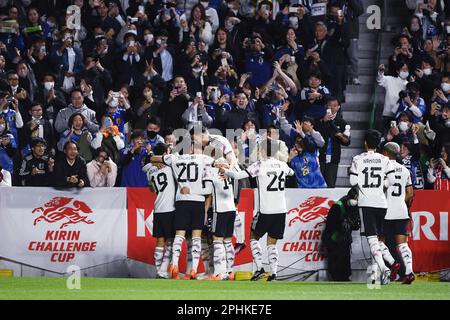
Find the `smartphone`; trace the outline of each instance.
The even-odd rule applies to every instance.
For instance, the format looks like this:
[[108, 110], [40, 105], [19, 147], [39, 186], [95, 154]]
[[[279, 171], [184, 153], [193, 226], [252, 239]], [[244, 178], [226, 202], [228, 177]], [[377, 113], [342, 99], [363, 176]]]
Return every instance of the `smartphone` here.
[[390, 126], [392, 127], [390, 128], [395, 128], [397, 125], [395, 120], [391, 121]]
[[130, 23], [134, 23], [138, 22], [138, 18], [136, 17], [130, 17], [129, 19]]
[[201, 99], [202, 95], [202, 92], [196, 92], [196, 97], [200, 97]]
[[112, 119], [109, 118], [105, 119], [105, 126], [106, 128], [110, 128], [111, 126], [111, 120]]

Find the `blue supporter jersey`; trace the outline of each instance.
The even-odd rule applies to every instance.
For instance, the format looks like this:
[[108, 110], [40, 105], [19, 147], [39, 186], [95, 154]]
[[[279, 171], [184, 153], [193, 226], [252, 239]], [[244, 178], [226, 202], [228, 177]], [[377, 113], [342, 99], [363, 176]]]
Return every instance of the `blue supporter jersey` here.
[[119, 131], [124, 134], [125, 116], [126, 112], [125, 108], [121, 107], [118, 107], [115, 112], [109, 113], [107, 114], [113, 118], [113, 124], [118, 127]]
[[[142, 148], [140, 154], [134, 155], [131, 160], [128, 164], [123, 166], [122, 171], [121, 187], [148, 187], [148, 182], [147, 175], [142, 170], [147, 152], [145, 148]], [[123, 160], [128, 154], [131, 150], [133, 146], [131, 143], [125, 150], [122, 155], [121, 159]]]
[[13, 135], [16, 142], [16, 144], [19, 140], [18, 137], [18, 133], [16, 125], [16, 121], [17, 113], [14, 109], [8, 108], [8, 110], [4, 110], [3, 113], [5, 117], [9, 127], [9, 132]]
[[291, 166], [295, 172], [297, 181], [298, 188], [327, 188], [327, 185], [322, 175], [318, 161], [316, 153], [304, 152], [303, 153], [294, 158], [291, 162]]

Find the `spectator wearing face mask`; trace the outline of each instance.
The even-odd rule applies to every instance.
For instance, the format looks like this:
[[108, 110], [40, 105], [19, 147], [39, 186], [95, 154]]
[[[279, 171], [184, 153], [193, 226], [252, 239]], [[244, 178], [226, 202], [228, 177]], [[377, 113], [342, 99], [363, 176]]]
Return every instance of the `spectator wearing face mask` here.
[[433, 183], [433, 190], [441, 190], [450, 191], [450, 144], [446, 143], [448, 144], [443, 145], [441, 149], [440, 157], [438, 159], [432, 158], [430, 161], [429, 168], [427, 174], [427, 178], [428, 182]]
[[441, 82], [440, 87], [434, 89], [433, 94], [431, 101], [432, 103], [435, 102], [439, 105], [444, 105], [450, 101], [450, 74], [446, 73], [443, 73], [441, 77]]
[[436, 133], [435, 142], [434, 140], [435, 150], [435, 154], [439, 154], [441, 147], [445, 144], [450, 143], [450, 103], [442, 105], [436, 104], [438, 103], [433, 103], [431, 107], [429, 121], [431, 129]]
[[69, 29], [63, 29], [62, 32], [61, 44], [58, 48], [56, 45], [51, 57], [52, 64], [54, 69], [59, 71], [58, 79], [59, 79], [58, 87], [61, 87], [68, 94], [76, 85], [75, 78], [83, 69], [83, 64], [82, 53], [80, 49], [73, 46], [74, 39], [72, 31]]
[[417, 134], [419, 130], [419, 126], [417, 124], [413, 124], [412, 119], [411, 112], [404, 112], [400, 113], [397, 121], [393, 120], [391, 122], [389, 131], [387, 132], [385, 140], [389, 142], [395, 142], [400, 145], [403, 141], [407, 141], [414, 145], [419, 145], [419, 140]]
[[131, 29], [124, 35], [124, 39], [121, 53], [119, 55], [118, 73], [117, 81], [120, 83], [124, 83], [132, 86], [139, 83], [142, 72], [142, 68], [144, 63], [143, 56], [140, 55], [143, 53], [140, 43], [137, 40], [137, 30]]
[[54, 74], [50, 73], [46, 73], [43, 78], [39, 88], [37, 99], [39, 101], [42, 103], [44, 114], [51, 123], [53, 125], [57, 115], [59, 111], [67, 106], [66, 100], [64, 95], [62, 91], [55, 87], [56, 79]]
[[440, 83], [440, 76], [434, 69], [435, 65], [435, 61], [429, 56], [425, 56], [422, 61], [420, 69], [415, 69], [416, 81], [420, 86], [423, 97], [426, 103], [429, 104], [431, 101], [432, 95], [435, 88], [439, 87]]
[[161, 130], [161, 121], [158, 117], [155, 117], [151, 118], [147, 121], [146, 130], [144, 133], [144, 137], [145, 143], [150, 145], [151, 147], [152, 148], [159, 143], [164, 143], [164, 141], [163, 137], [159, 134]]
[[409, 68], [407, 64], [401, 63], [396, 66], [396, 76], [385, 76], [385, 67], [383, 64], [379, 66], [377, 80], [378, 84], [386, 89], [384, 101], [383, 114], [382, 112], [383, 120], [383, 128], [386, 129], [390, 127], [391, 121], [395, 120], [396, 111], [398, 107], [398, 99], [400, 91], [405, 90], [408, 82], [409, 72]]
[[31, 67], [34, 73], [37, 82], [42, 82], [45, 75], [49, 72], [54, 72], [53, 67], [51, 63], [50, 56], [48, 53], [45, 40], [42, 38], [38, 38], [34, 40], [32, 47], [27, 51], [27, 62]]
[[174, 73], [175, 51], [173, 47], [167, 43], [169, 34], [166, 30], [163, 29], [158, 32], [155, 35], [154, 45], [146, 50], [146, 61], [153, 61], [153, 65], [156, 72], [166, 81], [170, 81], [173, 79]]

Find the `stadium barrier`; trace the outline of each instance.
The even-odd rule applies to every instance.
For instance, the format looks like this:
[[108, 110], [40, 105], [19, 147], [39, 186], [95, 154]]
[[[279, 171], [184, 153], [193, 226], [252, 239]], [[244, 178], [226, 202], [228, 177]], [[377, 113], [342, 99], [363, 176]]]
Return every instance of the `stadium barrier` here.
[[[32, 275], [64, 275], [70, 265], [78, 265], [85, 275], [102, 277], [115, 276], [154, 277], [153, 256], [155, 241], [152, 235], [154, 194], [145, 188], [84, 189], [65, 191], [48, 188], [13, 187], [0, 189], [0, 269], [21, 267], [15, 275], [31, 275], [22, 271], [26, 268], [40, 270]], [[329, 207], [346, 193], [348, 189], [287, 189], [287, 209], [285, 236], [278, 244], [279, 258], [279, 276], [284, 279], [301, 280], [326, 269], [326, 258], [319, 253], [320, 241]], [[414, 271], [419, 272], [432, 272], [450, 269], [450, 243], [448, 239], [448, 214], [450, 207], [449, 191], [418, 191], [415, 196], [411, 212], [413, 220], [411, 236], [409, 240], [414, 257]], [[249, 243], [250, 228], [258, 193], [246, 188], [242, 193], [238, 211], [245, 229], [246, 248], [236, 256], [236, 269], [243, 271], [252, 271], [253, 266]], [[356, 230], [353, 234], [352, 253], [352, 270], [366, 270], [370, 259], [370, 254], [365, 239]], [[187, 248], [184, 244], [180, 268], [182, 272], [186, 269], [185, 253]], [[260, 244], [265, 244], [266, 239], [262, 238]], [[200, 262], [200, 273], [204, 270]]]

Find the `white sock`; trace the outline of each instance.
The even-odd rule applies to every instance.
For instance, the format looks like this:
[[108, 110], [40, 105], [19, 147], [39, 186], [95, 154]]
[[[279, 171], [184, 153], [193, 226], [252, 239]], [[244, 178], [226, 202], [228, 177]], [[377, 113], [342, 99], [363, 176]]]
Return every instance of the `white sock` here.
[[201, 256], [203, 263], [205, 271], [205, 274], [209, 274], [211, 269], [210, 268], [210, 257], [211, 259], [210, 251], [210, 247], [208, 244], [206, 239], [202, 239], [202, 243]]
[[234, 226], [234, 233], [236, 237], [236, 242], [239, 243], [244, 243], [245, 239], [245, 231], [243, 227], [243, 225], [240, 214], [236, 214], [236, 216]]
[[395, 263], [395, 259], [392, 256], [390, 252], [388, 247], [386, 246], [384, 242], [380, 241], [379, 240], [379, 244], [383, 259], [391, 266]]
[[214, 275], [220, 275], [224, 274], [226, 270], [224, 270], [225, 262], [224, 264], [225, 258], [225, 248], [223, 242], [220, 240], [216, 240], [213, 242], [214, 252], [214, 259], [213, 257], [214, 263]]
[[232, 240], [224, 240], [223, 242], [225, 247], [226, 255], [226, 272], [228, 273], [233, 271], [233, 269], [235, 258], [235, 254], [234, 247], [231, 241]]
[[157, 272], [159, 272], [161, 268], [161, 266], [164, 254], [164, 247], [155, 247], [154, 253], [154, 257], [155, 265]]
[[182, 236], [176, 235], [173, 242], [172, 257], [172, 265], [178, 267], [179, 258], [181, 254], [181, 252], [183, 241], [186, 239]]
[[254, 239], [253, 238], [250, 242], [252, 255], [258, 271], [262, 268], [262, 256], [261, 249], [260, 245], [258, 241]]
[[162, 261], [160, 269], [161, 272], [167, 272], [169, 264], [171, 263], [172, 253], [172, 240], [169, 242], [168, 240], [166, 243], [163, 260]]
[[196, 273], [197, 271], [199, 262], [201, 254], [201, 238], [199, 237], [193, 237], [192, 240], [192, 268]]
[[412, 257], [412, 253], [407, 243], [402, 243], [397, 246], [399, 252], [401, 256], [405, 266], [405, 272], [407, 276], [413, 272], [413, 268], [412, 263], [413, 262]]
[[372, 256], [375, 260], [381, 272], [383, 272], [387, 269], [388, 269], [385, 264], [383, 259], [379, 243], [378, 238], [377, 236], [369, 236], [367, 238]]
[[186, 257], [186, 273], [189, 273], [192, 269], [192, 239], [190, 238], [186, 240], [186, 246], [187, 250]]
[[269, 263], [271, 271], [271, 275], [277, 273], [279, 254], [276, 245], [267, 245]]

